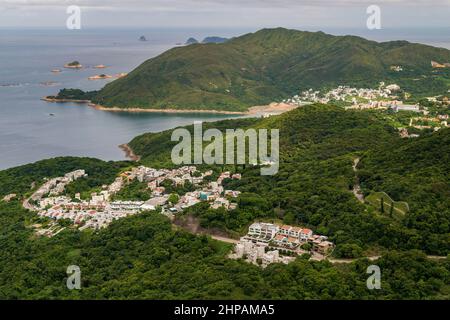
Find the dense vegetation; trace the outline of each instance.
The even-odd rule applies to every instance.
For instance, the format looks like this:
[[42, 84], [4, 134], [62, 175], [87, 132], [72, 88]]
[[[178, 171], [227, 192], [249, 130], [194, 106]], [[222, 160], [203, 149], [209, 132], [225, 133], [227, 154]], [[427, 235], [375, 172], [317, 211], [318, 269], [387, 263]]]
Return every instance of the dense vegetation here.
[[94, 97], [96, 93], [95, 91], [85, 92], [79, 89], [63, 89], [61, 90], [60, 90], [57, 96], [49, 96], [46, 98], [53, 99], [69, 100], [90, 101]]
[[[195, 236], [183, 231], [173, 230], [168, 219], [156, 213], [146, 213], [117, 221], [107, 229], [96, 233], [66, 230], [54, 238], [36, 238], [27, 224], [34, 215], [22, 209], [19, 202], [0, 203], [0, 299], [250, 299], [449, 299], [450, 260], [435, 261], [428, 259], [418, 251], [388, 253], [375, 263], [382, 269], [382, 290], [368, 290], [366, 286], [366, 268], [373, 263], [363, 259], [347, 265], [333, 265], [328, 262], [310, 262], [301, 258], [288, 265], [271, 265], [265, 270], [241, 261], [230, 260], [224, 257], [230, 247], [202, 236]], [[69, 265], [78, 265], [81, 270], [82, 289], [70, 291], [66, 287], [66, 270]]]
[[[85, 169], [89, 176], [69, 185], [66, 192], [87, 194], [104, 184], [112, 182], [118, 173], [130, 166], [129, 162], [107, 162], [86, 158], [58, 158], [0, 171], [0, 196], [17, 193], [18, 197], [8, 203], [0, 200], [0, 299], [28, 298], [89, 299], [135, 298], [142, 299], [450, 299], [450, 261], [448, 257], [440, 260], [427, 258], [425, 254], [448, 255], [450, 246], [449, 178], [450, 130], [445, 129], [435, 133], [427, 133], [416, 139], [401, 139], [384, 114], [377, 112], [345, 111], [336, 106], [310, 105], [279, 116], [262, 119], [238, 119], [205, 124], [205, 128], [280, 128], [281, 169], [276, 176], [260, 176], [260, 168], [251, 166], [212, 166], [214, 179], [223, 169], [243, 173], [242, 180], [224, 180], [225, 188], [243, 191], [238, 200], [238, 209], [230, 212], [209, 209], [208, 204], [202, 203], [189, 209], [179, 218], [196, 217], [203, 228], [217, 229], [235, 235], [242, 234], [250, 223], [258, 219], [311, 227], [317, 233], [328, 235], [337, 245], [334, 256], [354, 258], [381, 253], [383, 257], [375, 262], [362, 258], [349, 264], [336, 264], [308, 261], [303, 257], [288, 265], [271, 265], [264, 270], [244, 262], [226, 259], [230, 246], [203, 236], [195, 236], [172, 226], [167, 218], [152, 211], [116, 221], [106, 230], [81, 232], [68, 228], [53, 238], [36, 237], [32, 226], [39, 218], [21, 207], [21, 199], [46, 178], [59, 176], [76, 169]], [[138, 136], [129, 144], [142, 158], [142, 164], [162, 167], [170, 164], [170, 151], [175, 143], [170, 141], [171, 131]], [[387, 193], [398, 204], [408, 203], [409, 211], [404, 215], [393, 214], [374, 205], [358, 202], [351, 191], [356, 175], [359, 179], [364, 195]], [[66, 288], [66, 267], [77, 264], [82, 270], [82, 291], [71, 291]], [[382, 273], [382, 289], [371, 291], [366, 288], [366, 268], [373, 263], [381, 267]], [[136, 182], [127, 186], [117, 197], [124, 199], [148, 196], [144, 184]], [[173, 198], [189, 189], [169, 188]], [[356, 174], [351, 168], [355, 158], [361, 158]]]
[[[328, 235], [337, 245], [336, 256], [350, 256], [341, 247], [355, 247], [357, 252], [379, 250], [375, 248], [402, 249], [420, 249], [432, 254], [447, 255], [450, 248], [449, 179], [448, 142], [450, 130], [446, 129], [436, 133], [430, 133], [419, 139], [401, 139], [395, 130], [380, 112], [358, 112], [345, 111], [337, 107], [321, 105], [311, 105], [280, 116], [249, 123], [249, 127], [264, 128], [280, 128], [280, 139], [281, 161], [279, 173], [274, 176], [261, 176], [259, 168], [246, 166], [216, 167], [215, 170], [229, 170], [243, 173], [242, 181], [225, 181], [226, 188], [242, 191], [238, 209], [227, 214], [201, 205], [190, 209], [185, 213], [199, 218], [202, 227], [225, 230], [232, 235], [245, 232], [248, 225], [256, 219], [281, 220], [285, 223], [309, 226], [317, 233]], [[170, 141], [170, 131], [159, 134], [148, 134], [135, 138], [130, 144], [142, 157], [143, 163], [155, 166], [169, 162], [171, 148], [175, 143]], [[390, 215], [388, 210], [382, 212], [380, 206], [359, 203], [351, 191], [355, 181], [352, 165], [355, 158], [362, 158], [357, 173], [366, 197], [373, 192], [385, 191], [395, 201], [409, 203], [410, 211], [404, 216]], [[245, 122], [235, 125], [231, 122], [217, 122], [218, 128], [245, 127]]]
[[[329, 88], [341, 85], [350, 85], [358, 87], [377, 86], [379, 81], [396, 82], [405, 90], [420, 95], [431, 95], [446, 94], [450, 77], [448, 70], [432, 71], [430, 60], [446, 62], [450, 61], [450, 50], [402, 41], [380, 43], [353, 36], [334, 36], [319, 32], [305, 32], [278, 28], [276, 29], [265, 29], [238, 37], [221, 44], [198, 44], [174, 48], [154, 58], [148, 60], [126, 76], [110, 83], [97, 93], [77, 94], [80, 98], [92, 95], [92, 101], [107, 107], [174, 109], [208, 109], [242, 111], [251, 106], [270, 103], [297, 94], [300, 90], [312, 88]], [[389, 70], [392, 65], [400, 65], [403, 69], [402, 73]], [[67, 96], [66, 92], [61, 92], [61, 98]]]

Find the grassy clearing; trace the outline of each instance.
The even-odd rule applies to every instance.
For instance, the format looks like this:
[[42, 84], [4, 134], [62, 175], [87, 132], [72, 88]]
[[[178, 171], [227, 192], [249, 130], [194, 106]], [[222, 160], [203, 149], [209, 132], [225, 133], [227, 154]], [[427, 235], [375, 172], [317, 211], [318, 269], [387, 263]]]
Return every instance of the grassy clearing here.
[[409, 206], [407, 202], [395, 201], [387, 194], [384, 192], [375, 192], [367, 196], [365, 200], [367, 202], [381, 212], [381, 200], [384, 199], [384, 212], [389, 214], [391, 211], [391, 206], [393, 203], [394, 209], [393, 207], [393, 212], [399, 214], [403, 216], [409, 212]]

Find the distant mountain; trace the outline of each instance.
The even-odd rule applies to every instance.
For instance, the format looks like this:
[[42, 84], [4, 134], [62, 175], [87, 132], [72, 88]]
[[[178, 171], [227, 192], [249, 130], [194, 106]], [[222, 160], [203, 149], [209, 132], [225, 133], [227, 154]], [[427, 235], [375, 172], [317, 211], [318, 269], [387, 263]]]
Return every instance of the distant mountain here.
[[224, 43], [228, 41], [230, 39], [226, 38], [213, 36], [211, 37], [207, 37], [201, 42], [205, 44], [210, 43]]
[[198, 40], [192, 37], [188, 39], [185, 44], [187, 45], [194, 44], [198, 44], [199, 42]]
[[[130, 108], [183, 109], [202, 109], [242, 111], [251, 106], [265, 104], [292, 96], [302, 89], [315, 88], [328, 88], [340, 85], [351, 85], [359, 87], [377, 86], [379, 81], [387, 81], [394, 82], [409, 91], [426, 95], [447, 93], [450, 77], [449, 69], [432, 69], [430, 61], [450, 62], [450, 50], [402, 41], [395, 41], [380, 43], [353, 36], [334, 36], [319, 32], [307, 32], [278, 28], [276, 29], [265, 29], [238, 37], [221, 44], [203, 44], [173, 48], [158, 56], [146, 61], [126, 76], [110, 83], [94, 95], [93, 102], [108, 107]], [[402, 72], [391, 70], [391, 66], [401, 66]]]

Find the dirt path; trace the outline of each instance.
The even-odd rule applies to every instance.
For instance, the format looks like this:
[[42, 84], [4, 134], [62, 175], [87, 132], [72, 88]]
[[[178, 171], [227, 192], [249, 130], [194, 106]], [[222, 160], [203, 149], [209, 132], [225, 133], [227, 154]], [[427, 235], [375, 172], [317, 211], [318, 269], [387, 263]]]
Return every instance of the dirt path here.
[[356, 158], [355, 160], [354, 158], [354, 162], [352, 167], [355, 174], [355, 182], [353, 188], [353, 193], [358, 200], [359, 201], [362, 203], [364, 203], [365, 202], [363, 193], [362, 193], [359, 182], [359, 179], [357, 175], [357, 167], [360, 161], [360, 158]]
[[209, 235], [212, 239], [228, 243], [232, 244], [236, 244], [239, 243], [239, 240], [223, 237], [221, 236]]
[[28, 198], [26, 199], [22, 202], [22, 204], [24, 208], [29, 210], [31, 211], [35, 211], [35, 207], [29, 203], [29, 200], [31, 199]]

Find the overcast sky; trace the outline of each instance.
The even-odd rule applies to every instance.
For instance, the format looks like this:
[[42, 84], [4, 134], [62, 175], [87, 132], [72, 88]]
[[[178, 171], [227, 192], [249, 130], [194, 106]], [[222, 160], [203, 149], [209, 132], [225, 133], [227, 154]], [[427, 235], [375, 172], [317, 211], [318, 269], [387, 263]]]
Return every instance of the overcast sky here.
[[297, 28], [307, 27], [318, 28], [365, 28], [367, 19], [366, 8], [373, 3], [381, 7], [382, 27], [450, 27], [450, 0], [0, 0], [0, 27], [65, 27], [67, 17], [66, 10], [69, 5], [81, 6], [83, 27], [107, 27], [112, 26], [123, 27], [127, 26], [150, 27], [250, 27], [254, 28], [279, 26]]

